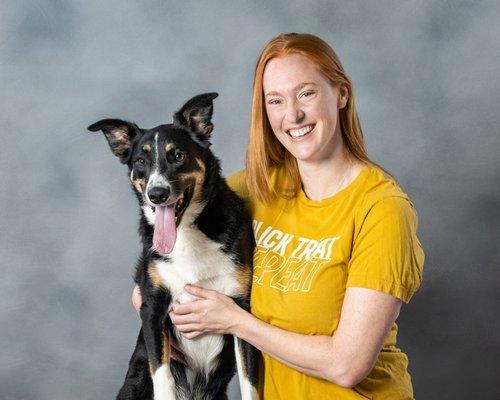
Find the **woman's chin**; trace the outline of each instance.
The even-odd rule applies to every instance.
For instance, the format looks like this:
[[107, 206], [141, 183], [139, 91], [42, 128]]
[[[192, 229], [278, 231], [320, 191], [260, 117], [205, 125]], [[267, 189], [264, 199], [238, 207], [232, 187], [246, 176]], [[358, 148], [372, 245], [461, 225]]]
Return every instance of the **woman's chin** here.
[[290, 152], [297, 161], [298, 162], [313, 162], [315, 158], [315, 156], [314, 158], [315, 152], [310, 150], [311, 149], [289, 149]]

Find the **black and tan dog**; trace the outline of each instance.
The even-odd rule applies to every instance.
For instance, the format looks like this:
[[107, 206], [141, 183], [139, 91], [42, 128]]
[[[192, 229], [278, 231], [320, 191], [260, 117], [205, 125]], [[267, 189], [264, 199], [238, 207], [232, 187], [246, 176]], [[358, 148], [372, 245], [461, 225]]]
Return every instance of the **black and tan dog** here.
[[[209, 148], [212, 125], [213, 100], [218, 94], [208, 93], [191, 98], [175, 115], [173, 124], [160, 125], [152, 129], [142, 129], [132, 123], [115, 119], [100, 120], [87, 128], [91, 131], [103, 131], [112, 151], [129, 170], [129, 176], [141, 207], [140, 232], [143, 248], [134, 279], [140, 288], [143, 300], [140, 312], [142, 326], [123, 386], [118, 395], [118, 399], [216, 399], [227, 399], [226, 392], [227, 386], [237, 367], [240, 377], [240, 388], [244, 399], [257, 399], [256, 384], [259, 353], [250, 345], [229, 335], [207, 334], [192, 340], [185, 339], [177, 332], [167, 312], [174, 300], [184, 302], [192, 299], [184, 290], [185, 284], [190, 283], [216, 290], [230, 296], [242, 307], [248, 310], [250, 288], [252, 277], [252, 258], [254, 242], [250, 219], [243, 202], [227, 185], [221, 175], [219, 162]], [[169, 358], [169, 337], [175, 337], [186, 356], [187, 366]]]

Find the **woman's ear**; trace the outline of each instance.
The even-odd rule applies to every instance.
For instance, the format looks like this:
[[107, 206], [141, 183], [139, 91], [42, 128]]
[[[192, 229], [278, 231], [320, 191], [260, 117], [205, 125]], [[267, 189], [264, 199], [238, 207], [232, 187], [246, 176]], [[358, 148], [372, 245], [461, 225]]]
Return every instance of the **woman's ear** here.
[[343, 109], [346, 105], [348, 100], [349, 94], [347, 87], [343, 85], [341, 85], [339, 86], [338, 105], [338, 109]]

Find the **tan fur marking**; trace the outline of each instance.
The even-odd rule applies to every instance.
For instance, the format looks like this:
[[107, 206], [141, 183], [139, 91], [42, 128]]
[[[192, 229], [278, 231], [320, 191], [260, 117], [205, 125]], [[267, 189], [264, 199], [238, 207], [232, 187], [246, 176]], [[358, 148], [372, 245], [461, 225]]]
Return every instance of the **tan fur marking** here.
[[142, 194], [144, 194], [144, 190], [145, 184], [146, 184], [144, 179], [134, 179], [133, 172], [132, 170], [129, 175], [129, 178], [134, 187]]
[[172, 143], [167, 143], [165, 146], [165, 150], [167, 153], [174, 149], [175, 147], [176, 146]]
[[149, 264], [148, 269], [148, 274], [151, 281], [154, 287], [157, 288], [163, 286], [163, 280], [161, 276], [155, 263], [153, 262]]
[[192, 179], [195, 181], [193, 194], [192, 201], [197, 202], [201, 201], [201, 190], [203, 183], [204, 179], [204, 175], [199, 172], [192, 172], [190, 173], [184, 174], [181, 176], [181, 180]]
[[147, 153], [151, 152], [151, 148], [150, 144], [145, 144], [142, 146], [142, 150]]
[[202, 162], [199, 158], [195, 158], [195, 160], [200, 168], [200, 169], [204, 175], [206, 168], [206, 167], [203, 161]]
[[244, 295], [245, 295], [250, 292], [250, 290], [252, 279], [252, 267], [250, 266], [246, 267], [245, 265], [245, 267], [237, 268], [235, 273], [235, 277], [238, 282], [241, 293], [239, 294]]
[[132, 180], [132, 183], [135, 188], [142, 194], [144, 193], [144, 189], [145, 185], [146, 184], [144, 179], [135, 179], [137, 180]]
[[155, 372], [156, 372], [151, 361], [148, 361], [150, 373], [151, 377], [153, 377]]
[[180, 175], [181, 180], [192, 179], [195, 181], [195, 186], [193, 196], [193, 201], [198, 202], [201, 200], [201, 189], [204, 182], [204, 179], [206, 167], [204, 163], [200, 159], [196, 158], [194, 158], [200, 169], [200, 170], [187, 173]]
[[202, 183], [203, 179], [204, 179], [204, 175], [202, 172], [198, 171], [192, 171], [194, 172], [182, 173], [184, 174], [179, 174], [180, 179], [183, 180], [189, 179], [193, 179], [198, 183]]
[[168, 333], [165, 329], [163, 332], [162, 357], [162, 364], [168, 364], [170, 361], [170, 350], [169, 335]]

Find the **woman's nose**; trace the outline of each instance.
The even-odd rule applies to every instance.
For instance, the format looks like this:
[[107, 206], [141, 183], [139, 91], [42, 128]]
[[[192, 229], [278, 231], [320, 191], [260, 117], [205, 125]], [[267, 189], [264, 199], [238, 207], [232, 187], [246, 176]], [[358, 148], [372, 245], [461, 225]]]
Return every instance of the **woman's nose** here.
[[299, 123], [304, 119], [305, 115], [304, 111], [301, 108], [299, 103], [295, 101], [288, 103], [288, 105], [286, 111], [286, 117], [289, 123]]

